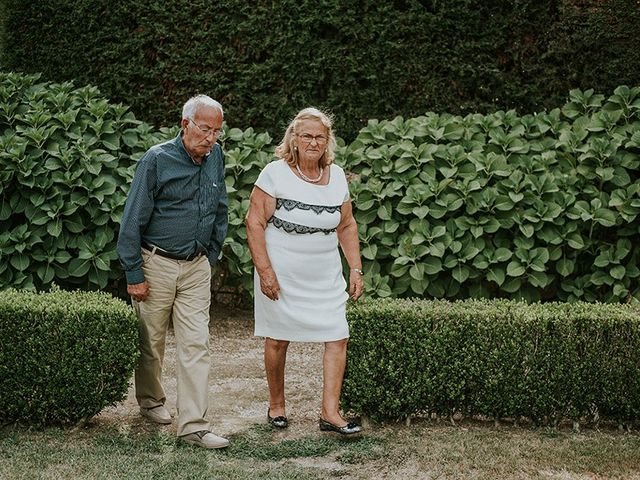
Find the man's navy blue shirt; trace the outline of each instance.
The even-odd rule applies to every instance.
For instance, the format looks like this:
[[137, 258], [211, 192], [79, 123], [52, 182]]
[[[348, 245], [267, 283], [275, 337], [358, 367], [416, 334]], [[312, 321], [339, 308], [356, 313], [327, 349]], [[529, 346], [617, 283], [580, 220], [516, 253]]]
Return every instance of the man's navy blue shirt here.
[[205, 252], [212, 266], [218, 259], [228, 227], [228, 214], [227, 194], [224, 179], [224, 156], [220, 145], [216, 143], [200, 165], [196, 164], [187, 153], [180, 134], [174, 139], [155, 146], [145, 153], [138, 163], [126, 203], [118, 237], [117, 251], [129, 285], [144, 282], [144, 274], [142, 269], [141, 244], [145, 243], [156, 246], [172, 254], [185, 257], [200, 252]]

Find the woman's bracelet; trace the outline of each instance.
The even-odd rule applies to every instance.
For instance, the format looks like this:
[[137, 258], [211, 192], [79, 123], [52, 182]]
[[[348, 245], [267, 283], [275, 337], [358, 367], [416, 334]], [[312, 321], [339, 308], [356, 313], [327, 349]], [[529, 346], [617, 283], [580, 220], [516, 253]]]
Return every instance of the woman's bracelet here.
[[351, 268], [350, 271], [355, 272], [356, 272], [362, 276], [364, 275], [364, 271], [363, 273], [362, 269], [356, 268]]

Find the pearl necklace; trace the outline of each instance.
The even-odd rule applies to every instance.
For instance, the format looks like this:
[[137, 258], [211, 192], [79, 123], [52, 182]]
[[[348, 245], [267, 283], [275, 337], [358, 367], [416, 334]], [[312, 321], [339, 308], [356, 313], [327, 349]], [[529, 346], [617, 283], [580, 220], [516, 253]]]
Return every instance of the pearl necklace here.
[[301, 170], [298, 163], [296, 163], [296, 167], [297, 171], [302, 179], [308, 182], [312, 183], [316, 183], [320, 181], [322, 179], [323, 175], [323, 169], [324, 168], [320, 167], [320, 173], [318, 177], [314, 179], [312, 179], [306, 176]]

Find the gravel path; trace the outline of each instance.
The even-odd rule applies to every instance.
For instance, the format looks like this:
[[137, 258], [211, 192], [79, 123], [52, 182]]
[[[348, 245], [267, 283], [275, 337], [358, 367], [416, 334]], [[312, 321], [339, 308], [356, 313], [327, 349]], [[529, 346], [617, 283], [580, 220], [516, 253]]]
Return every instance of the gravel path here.
[[[265, 423], [268, 403], [268, 393], [263, 362], [263, 340], [253, 336], [253, 324], [252, 311], [218, 308], [214, 306], [211, 313], [210, 332], [211, 363], [209, 383], [210, 388], [208, 417], [213, 431], [221, 435], [229, 435], [243, 431], [258, 423]], [[314, 429], [320, 413], [320, 406], [322, 379], [322, 357], [323, 345], [319, 343], [291, 343], [287, 354], [286, 381], [287, 413], [290, 420], [290, 428], [282, 432], [283, 437], [292, 438], [307, 434], [310, 429]], [[99, 424], [114, 424], [122, 428], [142, 422], [132, 386], [127, 399], [116, 406], [106, 409], [94, 420]], [[167, 399], [166, 406], [172, 414], [176, 413], [175, 338], [171, 329], [167, 338], [163, 382]], [[175, 423], [165, 428], [175, 432]]]

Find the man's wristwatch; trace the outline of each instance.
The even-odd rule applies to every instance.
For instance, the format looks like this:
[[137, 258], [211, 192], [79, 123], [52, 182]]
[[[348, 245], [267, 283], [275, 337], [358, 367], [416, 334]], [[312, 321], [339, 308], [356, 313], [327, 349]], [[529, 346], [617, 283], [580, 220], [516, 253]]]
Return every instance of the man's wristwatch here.
[[361, 275], [362, 277], [364, 274], [364, 273], [361, 269], [357, 268], [351, 268], [350, 270], [351, 272], [355, 272]]

